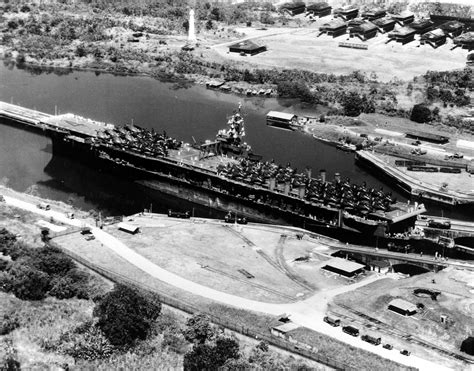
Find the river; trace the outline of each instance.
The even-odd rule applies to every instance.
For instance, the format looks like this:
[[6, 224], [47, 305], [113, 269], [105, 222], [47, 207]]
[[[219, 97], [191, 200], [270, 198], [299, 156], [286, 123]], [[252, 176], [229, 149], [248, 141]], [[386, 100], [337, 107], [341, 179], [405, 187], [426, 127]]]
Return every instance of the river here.
[[[237, 96], [207, 89], [201, 86], [161, 82], [147, 77], [127, 76], [115, 76], [111, 74], [77, 71], [64, 74], [48, 73], [34, 73], [18, 69], [12, 65], [0, 64], [0, 100], [49, 113], [63, 113], [70, 112], [100, 121], [122, 124], [131, 123], [160, 131], [164, 130], [171, 136], [187, 142], [214, 138], [217, 130], [224, 128], [228, 116], [242, 103], [247, 133], [246, 140], [252, 147], [254, 152], [283, 165], [289, 163], [302, 171], [308, 165], [316, 176], [320, 169], [327, 170], [328, 179], [332, 179], [336, 171], [358, 183], [366, 182], [368, 186], [391, 191], [400, 200], [407, 200], [401, 194], [354, 164], [353, 154], [343, 152], [318, 141], [303, 133], [280, 130], [266, 126], [265, 115], [270, 110], [285, 110], [292, 102], [271, 98], [250, 98]], [[150, 195], [138, 186], [86, 167], [70, 159], [51, 156], [51, 142], [48, 138], [5, 125], [0, 125], [0, 178], [15, 190], [35, 192], [44, 197], [69, 202], [85, 210], [94, 209], [110, 214], [127, 214], [139, 211], [153, 203], [153, 211], [164, 211], [168, 208], [187, 209], [193, 206], [167, 196]], [[212, 211], [196, 207], [197, 215], [216, 216]], [[429, 213], [440, 213], [440, 208], [434, 207]], [[451, 215], [448, 209], [444, 215]]]

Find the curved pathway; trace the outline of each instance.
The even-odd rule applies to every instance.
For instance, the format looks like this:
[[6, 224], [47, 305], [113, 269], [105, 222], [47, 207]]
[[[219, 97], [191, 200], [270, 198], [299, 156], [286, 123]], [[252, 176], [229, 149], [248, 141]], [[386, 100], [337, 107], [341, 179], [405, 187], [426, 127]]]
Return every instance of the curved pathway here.
[[222, 292], [209, 287], [198, 284], [161, 268], [144, 257], [138, 254], [116, 238], [96, 227], [89, 225], [78, 219], [70, 219], [62, 213], [52, 210], [41, 210], [36, 205], [8, 196], [4, 196], [5, 202], [9, 205], [23, 209], [43, 216], [49, 219], [53, 218], [62, 223], [77, 227], [87, 226], [91, 228], [94, 235], [103, 245], [142, 270], [151, 276], [168, 284], [197, 295], [228, 305], [247, 310], [260, 312], [272, 315], [278, 315], [284, 313], [290, 314], [292, 321], [297, 324], [330, 336], [353, 346], [364, 349], [405, 365], [416, 367], [420, 369], [433, 371], [448, 369], [427, 360], [413, 355], [409, 357], [404, 356], [395, 350], [390, 351], [381, 347], [376, 347], [344, 333], [340, 329], [329, 326], [322, 321], [328, 301], [335, 296], [344, 292], [349, 291], [368, 284], [381, 277], [373, 276], [363, 281], [332, 290], [323, 291], [305, 300], [296, 303], [280, 304], [266, 303], [248, 299]]

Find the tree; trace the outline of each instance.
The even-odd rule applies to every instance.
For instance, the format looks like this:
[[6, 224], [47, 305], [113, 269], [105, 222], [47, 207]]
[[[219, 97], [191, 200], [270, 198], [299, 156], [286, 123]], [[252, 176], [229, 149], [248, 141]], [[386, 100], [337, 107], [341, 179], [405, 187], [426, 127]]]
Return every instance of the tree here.
[[58, 248], [47, 245], [37, 250], [31, 250], [31, 265], [44, 272], [51, 275], [64, 275], [70, 270], [76, 267], [75, 263], [66, 255]]
[[367, 95], [362, 95], [356, 91], [352, 91], [343, 95], [342, 101], [342, 105], [344, 109], [344, 115], [353, 117], [358, 116], [363, 112], [367, 113], [371, 113], [375, 111], [375, 105], [373, 99], [367, 97]]
[[215, 344], [198, 343], [193, 346], [192, 350], [186, 353], [184, 357], [183, 364], [184, 370], [217, 370], [226, 363], [230, 359], [240, 359], [239, 348], [239, 344], [234, 339], [222, 337], [216, 340]]
[[196, 344], [191, 351], [187, 352], [184, 356], [183, 363], [183, 367], [184, 371], [214, 370], [218, 370], [218, 365], [215, 364], [213, 346], [206, 344]]
[[414, 105], [411, 113], [410, 120], [420, 123], [425, 123], [431, 121], [432, 117], [431, 112], [429, 108], [423, 104], [416, 104], [418, 105]]
[[186, 324], [186, 328], [183, 332], [185, 339], [189, 342], [203, 344], [207, 341], [212, 340], [215, 334], [215, 331], [212, 327], [207, 316], [203, 314], [197, 314], [188, 319]]
[[122, 346], [129, 345], [137, 339], [145, 339], [148, 334], [152, 324], [160, 314], [161, 308], [161, 304], [154, 298], [149, 298], [138, 292], [124, 285], [116, 285], [113, 291], [104, 296], [94, 309], [94, 315], [98, 317], [98, 325], [109, 340], [113, 345]]

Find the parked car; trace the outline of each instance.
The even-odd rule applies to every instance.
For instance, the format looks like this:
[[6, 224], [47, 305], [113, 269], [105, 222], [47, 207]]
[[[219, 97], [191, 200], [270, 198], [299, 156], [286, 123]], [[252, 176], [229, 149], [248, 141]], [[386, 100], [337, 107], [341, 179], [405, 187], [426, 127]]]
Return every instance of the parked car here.
[[463, 157], [463, 154], [458, 152], [453, 154], [453, 158], [460, 159], [464, 158]]
[[407, 356], [408, 356], [412, 353], [411, 352], [405, 349], [404, 349], [400, 351], [401, 354]]
[[384, 348], [390, 350], [391, 350], [393, 349], [393, 345], [386, 343], [388, 344], [384, 344], [383, 347]]

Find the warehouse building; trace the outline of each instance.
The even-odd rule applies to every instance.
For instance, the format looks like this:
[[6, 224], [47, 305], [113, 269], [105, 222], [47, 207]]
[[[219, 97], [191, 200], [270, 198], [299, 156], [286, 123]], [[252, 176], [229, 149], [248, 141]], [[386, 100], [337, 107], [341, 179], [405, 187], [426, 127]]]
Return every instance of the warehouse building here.
[[317, 3], [309, 5], [306, 8], [307, 13], [321, 18], [321, 17], [325, 16], [330, 15], [332, 11], [332, 7], [328, 5], [328, 4], [324, 2], [319, 2], [321, 3]]
[[434, 28], [434, 24], [431, 20], [425, 19], [420, 19], [415, 21], [410, 24], [410, 27], [415, 30], [416, 34], [422, 35], [430, 31]]
[[243, 54], [248, 55], [252, 55], [252, 56], [265, 51], [267, 50], [266, 46], [261, 46], [253, 42], [254, 41], [246, 40], [248, 41], [243, 41], [232, 45], [229, 47], [229, 51], [235, 53]]
[[347, 277], [353, 277], [363, 272], [365, 266], [361, 264], [355, 262], [340, 258], [332, 258], [331, 260], [327, 261], [325, 266], [322, 267], [322, 269]]
[[327, 34], [328, 36], [332, 36], [333, 38], [346, 34], [347, 30], [347, 24], [344, 22], [340, 20], [335, 20], [328, 23], [323, 24], [319, 29], [320, 32], [318, 36], [322, 35], [323, 34]]
[[405, 26], [414, 22], [415, 18], [413, 13], [406, 12], [402, 12], [404, 13], [397, 14], [390, 16], [401, 26]]
[[280, 8], [280, 11], [288, 14], [292, 16], [293, 16], [304, 13], [306, 9], [306, 6], [304, 2], [290, 2], [292, 3], [287, 3], [283, 4]]
[[413, 304], [409, 302], [399, 298], [396, 298], [391, 301], [388, 305], [388, 309], [396, 313], [406, 316], [410, 316], [416, 314], [417, 310], [416, 306]]
[[377, 35], [378, 29], [376, 25], [370, 22], [364, 22], [360, 24], [351, 28], [350, 31], [350, 37], [357, 37], [364, 41], [365, 41], [374, 37]]
[[423, 45], [427, 44], [431, 46], [436, 49], [437, 48], [442, 45], [446, 43], [447, 37], [443, 30], [439, 29], [439, 28], [421, 35], [420, 41], [421, 45]]
[[373, 25], [374, 23], [378, 28], [380, 32], [385, 33], [391, 31], [395, 28], [396, 22], [393, 18], [387, 17], [383, 17], [385, 18], [380, 18], [373, 21]]
[[385, 17], [387, 13], [385, 9], [373, 9], [375, 10], [366, 11], [362, 13], [362, 18], [367, 20], [371, 21]]
[[334, 10], [333, 14], [335, 18], [340, 18], [344, 20], [344, 21], [348, 21], [352, 19], [357, 18], [359, 13], [359, 9], [354, 7], [349, 7], [345, 8], [339, 8]]
[[402, 44], [406, 44], [414, 40], [416, 32], [415, 30], [409, 27], [405, 27], [400, 29], [399, 29], [392, 32], [388, 34], [388, 38], [389, 38], [388, 42], [393, 41], [398, 42]]

